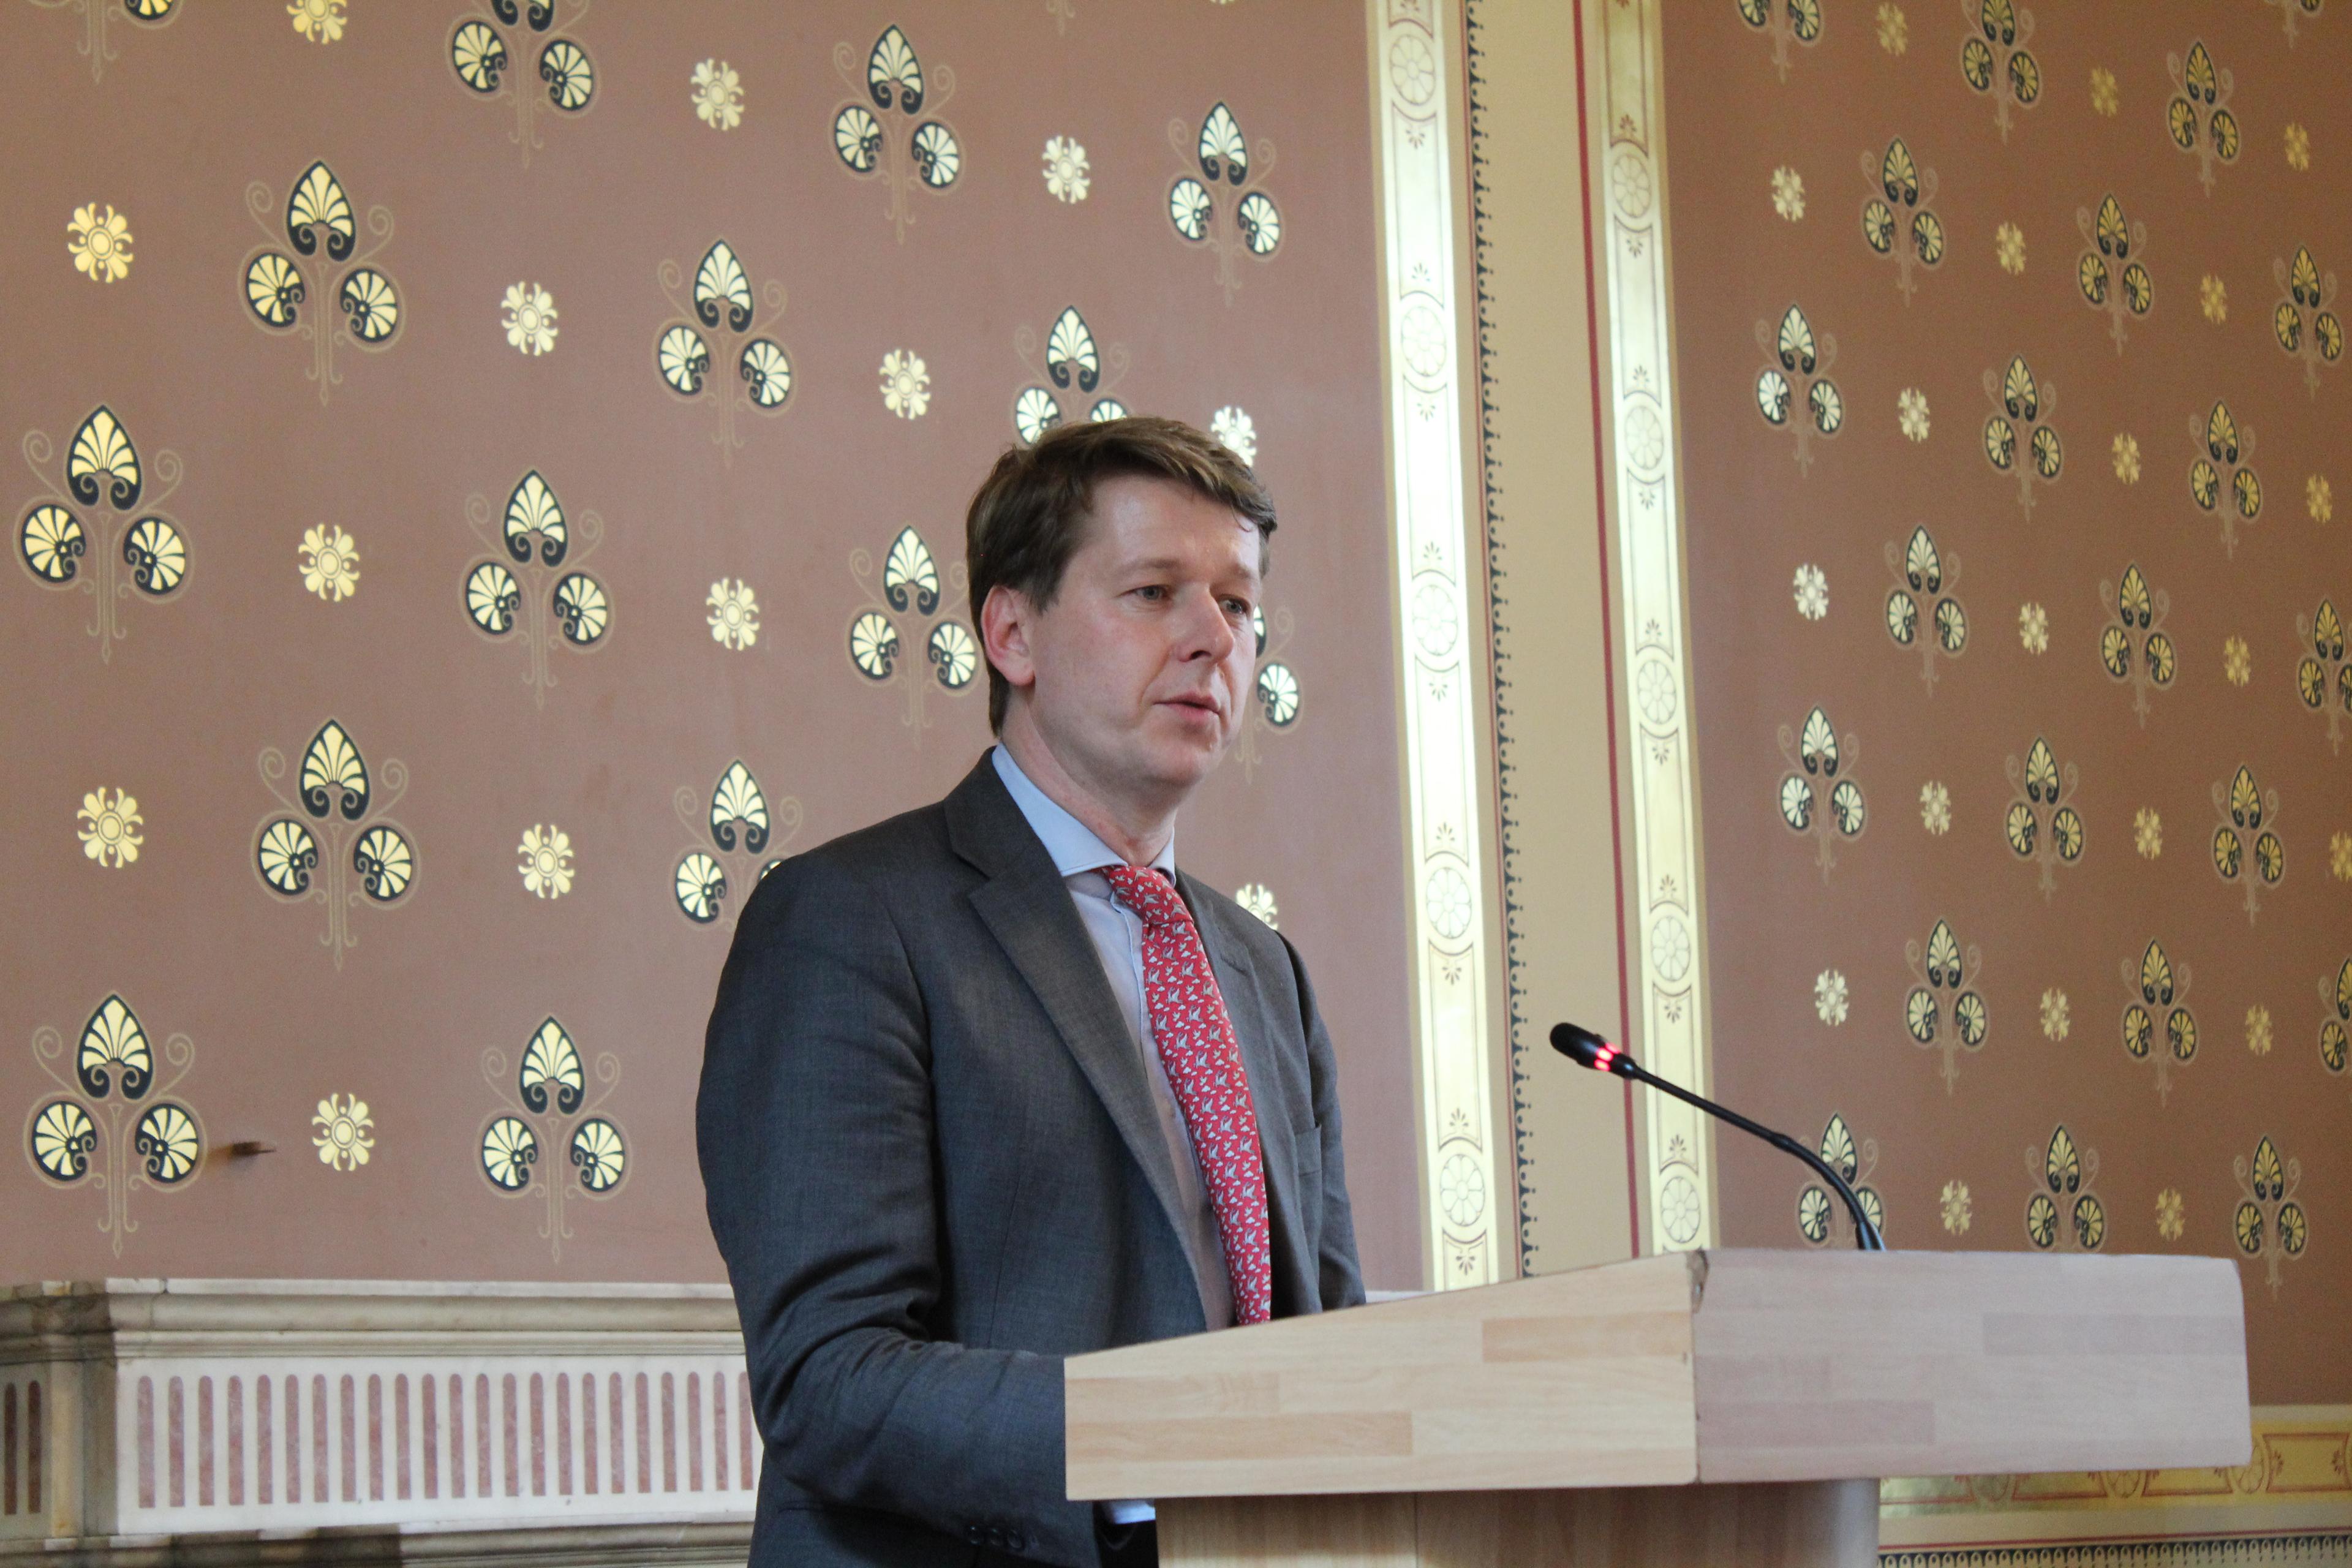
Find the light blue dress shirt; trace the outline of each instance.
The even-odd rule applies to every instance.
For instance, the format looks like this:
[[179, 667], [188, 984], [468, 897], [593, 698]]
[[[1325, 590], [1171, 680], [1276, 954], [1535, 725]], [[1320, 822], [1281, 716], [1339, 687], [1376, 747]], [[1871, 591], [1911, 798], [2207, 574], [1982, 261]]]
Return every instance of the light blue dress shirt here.
[[[1099, 868], [1126, 863], [1093, 833], [1027, 777], [1001, 743], [992, 752], [997, 773], [1063, 876], [1145, 1066], [1155, 1108], [1174, 1170], [1185, 1247], [1196, 1279], [1207, 1326], [1213, 1331], [1234, 1323], [1232, 1286], [1213, 1209], [1208, 1200], [1197, 1155], [1155, 1044], [1143, 983], [1142, 921], [1117, 899]], [[1150, 865], [1172, 877], [1174, 863], [1172, 836]]]

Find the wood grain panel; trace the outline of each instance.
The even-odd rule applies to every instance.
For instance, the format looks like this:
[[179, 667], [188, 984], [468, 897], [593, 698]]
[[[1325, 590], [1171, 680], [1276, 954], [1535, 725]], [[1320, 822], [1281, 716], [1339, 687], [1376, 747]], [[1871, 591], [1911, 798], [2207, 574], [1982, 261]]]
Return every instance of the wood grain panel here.
[[2228, 1261], [2203, 1258], [1895, 1252], [1868, 1255], [1723, 1250], [1662, 1257], [1074, 1358], [1066, 1374], [1069, 1490], [1074, 1498], [1242, 1496], [1649, 1486], [1913, 1475], [2231, 1466], [2247, 1460], [2249, 1421], [2239, 1275]]
[[1297, 1496], [1182, 1500], [1164, 1506], [1160, 1515], [1160, 1561], [1173, 1568], [1875, 1568], [1878, 1502], [1874, 1482], [1815, 1482], [1689, 1487], [1462, 1491], [1356, 1497]]
[[1878, 1544], [1875, 1482], [1831, 1482], [1424, 1494], [1417, 1500], [1419, 1563], [1427, 1568], [1875, 1568]]
[[1160, 1560], [1164, 1568], [1256, 1568], [1276, 1563], [1286, 1568], [1416, 1568], [1414, 1497], [1409, 1494], [1188, 1499], [1162, 1504], [1159, 1513]]
[[1095, 1353], [1069, 1362], [1066, 1381], [1069, 1492], [1078, 1498], [1236, 1496], [1615, 1484], [1672, 1485], [1696, 1477], [1689, 1328], [1695, 1261], [1678, 1255]]
[[1904, 1252], [1822, 1255], [1758, 1250], [1711, 1252], [1695, 1325], [1700, 1479], [1711, 1481], [2234, 1465], [2249, 1458], [2249, 1420], [2241, 1287], [2235, 1265], [2215, 1258]]

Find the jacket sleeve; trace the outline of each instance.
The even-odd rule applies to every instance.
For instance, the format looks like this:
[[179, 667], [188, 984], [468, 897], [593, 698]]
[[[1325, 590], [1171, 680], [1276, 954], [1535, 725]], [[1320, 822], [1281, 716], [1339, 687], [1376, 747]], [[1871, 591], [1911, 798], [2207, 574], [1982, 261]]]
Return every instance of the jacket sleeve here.
[[1280, 937], [1295, 978], [1307, 1053], [1312, 1105], [1321, 1147], [1323, 1199], [1318, 1272], [1321, 1307], [1326, 1310], [1363, 1304], [1366, 1299], [1360, 1275], [1342, 1156], [1341, 1122], [1335, 1054], [1299, 953], [1286, 937]]
[[709, 1018], [697, 1109], [698, 1150], [710, 1225], [730, 1276], [745, 1340], [752, 1399], [769, 1464], [819, 1500], [898, 1514], [950, 1535], [1074, 1566], [1097, 1562], [1091, 1509], [1065, 1500], [1063, 1363], [1060, 1358], [943, 1342], [930, 1333], [941, 1290], [929, 1037], [924, 1004], [900, 934], [878, 892], [821, 853], [789, 860], [768, 874], [744, 909]]

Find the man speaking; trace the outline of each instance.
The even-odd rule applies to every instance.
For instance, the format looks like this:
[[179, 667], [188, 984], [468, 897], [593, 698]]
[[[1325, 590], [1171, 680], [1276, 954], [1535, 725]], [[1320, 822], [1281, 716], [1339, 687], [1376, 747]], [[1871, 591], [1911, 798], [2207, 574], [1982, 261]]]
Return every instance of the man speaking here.
[[765, 878], [743, 910], [710, 1018], [697, 1109], [709, 1220], [734, 1285], [763, 1447], [751, 1568], [1152, 1561], [1148, 1508], [1065, 1500], [1063, 1357], [1083, 1352], [1351, 1305], [1363, 1300], [1343, 1172], [1333, 1052], [1298, 956], [1282, 936], [1175, 867], [1175, 816], [1237, 736], [1254, 685], [1255, 608], [1276, 512], [1247, 468], [1216, 441], [1174, 420], [1132, 417], [1062, 428], [1002, 457], [970, 504], [965, 538], [971, 606], [988, 658], [993, 747], [946, 799], [790, 858]]

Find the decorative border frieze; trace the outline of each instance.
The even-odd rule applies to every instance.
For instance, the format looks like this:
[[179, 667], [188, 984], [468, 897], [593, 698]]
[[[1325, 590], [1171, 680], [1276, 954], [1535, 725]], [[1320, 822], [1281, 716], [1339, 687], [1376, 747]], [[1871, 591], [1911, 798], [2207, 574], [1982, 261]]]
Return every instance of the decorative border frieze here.
[[1430, 1280], [1441, 1289], [1491, 1283], [1505, 1273], [1492, 1104], [1495, 1079], [1488, 999], [1487, 913], [1492, 889], [1480, 818], [1485, 792], [1480, 721], [1489, 698], [1472, 632], [1455, 258], [1454, 149], [1462, 44], [1456, 6], [1433, 0], [1368, 0], [1380, 155], [1384, 267], [1381, 299], [1390, 407], [1388, 424], [1405, 795], [1425, 1247]]
[[[1651, 1071], [1704, 1094], [1710, 1079], [1696, 744], [1690, 725], [1692, 683], [1675, 390], [1661, 62], [1663, 0], [1617, 0], [1597, 10], [1600, 56], [1591, 73], [1603, 139], [1591, 173], [1603, 205], [1600, 253], [1591, 258], [1606, 293], [1601, 331], [1609, 379], [1603, 434], [1619, 597], [1614, 666], [1626, 684], [1619, 697], [1626, 728], [1625, 776], [1631, 801], [1632, 884], [1627, 890], [1625, 942], [1637, 962], [1634, 1004], [1638, 1047]], [[1718, 1241], [1712, 1136], [1700, 1113], [1664, 1095], [1638, 1096], [1645, 1124], [1643, 1206], [1649, 1246], [1655, 1251], [1711, 1247]]]
[[2352, 1406], [2283, 1405], [2254, 1408], [2250, 1457], [2246, 1465], [2201, 1468], [1889, 1479], [1880, 1483], [1882, 1568], [1899, 1563], [1926, 1568], [1973, 1568], [1979, 1564], [2062, 1564], [2073, 1568], [2103, 1568], [2106, 1564], [2260, 1564], [2344, 1562], [2352, 1544]]

